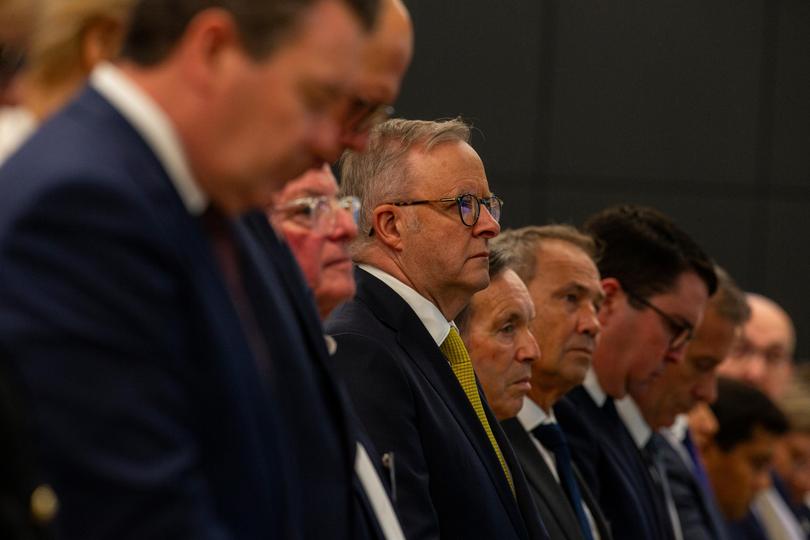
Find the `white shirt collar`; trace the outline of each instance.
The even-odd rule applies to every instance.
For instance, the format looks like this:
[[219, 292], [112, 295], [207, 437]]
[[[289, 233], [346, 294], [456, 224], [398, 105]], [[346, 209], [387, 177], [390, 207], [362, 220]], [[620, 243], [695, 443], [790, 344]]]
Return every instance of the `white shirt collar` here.
[[598, 379], [593, 367], [590, 367], [587, 372], [583, 382], [583, 386], [597, 406], [601, 408], [604, 404], [607, 398], [606, 394], [599, 383]]
[[437, 345], [441, 345], [450, 333], [451, 323], [447, 321], [437, 306], [418, 293], [412, 288], [386, 272], [375, 267], [365, 264], [361, 264], [357, 266], [382, 281], [398, 294], [412, 309], [423, 324]]
[[631, 435], [638, 448], [643, 449], [652, 436], [652, 431], [645, 421], [641, 412], [638, 406], [631, 396], [628, 395], [623, 398], [615, 401], [616, 408], [618, 413]]
[[180, 140], [169, 118], [156, 102], [142, 90], [120, 70], [110, 63], [103, 62], [93, 69], [89, 83], [122, 114], [147, 143], [160, 161], [187, 209], [193, 215], [200, 215], [208, 205], [208, 200], [193, 177]]
[[532, 400], [524, 396], [523, 405], [517, 416], [518, 420], [527, 432], [531, 432], [537, 426], [545, 424], [556, 424], [557, 421], [554, 415], [553, 409], [548, 413]]
[[689, 427], [688, 420], [688, 415], [684, 414], [680, 414], [676, 416], [674, 423], [668, 428], [663, 428], [662, 431], [665, 429], [670, 432], [675, 439], [679, 441], [683, 441], [686, 437], [686, 434]]

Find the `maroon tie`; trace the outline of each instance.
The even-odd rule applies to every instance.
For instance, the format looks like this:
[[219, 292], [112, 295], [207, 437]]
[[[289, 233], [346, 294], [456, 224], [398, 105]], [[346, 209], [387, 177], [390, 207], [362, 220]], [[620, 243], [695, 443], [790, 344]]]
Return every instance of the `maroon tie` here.
[[245, 274], [237, 244], [234, 236], [232, 224], [221, 212], [210, 205], [202, 216], [202, 221], [211, 241], [212, 248], [219, 268], [223, 275], [229, 294], [237, 313], [249, 344], [250, 349], [256, 359], [259, 370], [265, 375], [269, 375], [270, 359], [267, 343], [261, 331], [246, 287], [244, 278]]

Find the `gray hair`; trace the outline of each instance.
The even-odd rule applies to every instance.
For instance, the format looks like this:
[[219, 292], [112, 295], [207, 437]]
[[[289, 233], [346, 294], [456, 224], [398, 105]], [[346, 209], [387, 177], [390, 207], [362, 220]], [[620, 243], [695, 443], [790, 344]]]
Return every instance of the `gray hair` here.
[[727, 320], [736, 326], [742, 325], [747, 322], [751, 314], [751, 310], [746, 298], [745, 293], [740, 290], [735, 282], [727, 272], [720, 265], [715, 265], [714, 269], [718, 279], [718, 285], [717, 290], [714, 295], [710, 298], [709, 303], [716, 311], [718, 315]]
[[513, 269], [525, 283], [531, 282], [535, 277], [537, 270], [537, 250], [545, 241], [562, 241], [577, 247], [588, 255], [595, 262], [597, 258], [597, 249], [596, 244], [592, 237], [581, 232], [573, 226], [564, 224], [552, 224], [543, 226], [531, 226], [503, 231], [489, 242], [490, 249], [501, 251], [507, 266]]
[[340, 160], [341, 196], [352, 195], [360, 199], [361, 207], [358, 223], [360, 233], [352, 246], [355, 253], [361, 248], [373, 241], [368, 235], [372, 227], [371, 218], [374, 209], [381, 204], [406, 197], [413, 183], [408, 170], [408, 155], [415, 147], [427, 151], [445, 142], [470, 142], [470, 126], [459, 118], [441, 121], [430, 121], [393, 119], [377, 126], [370, 132], [368, 146], [364, 152], [346, 151]]

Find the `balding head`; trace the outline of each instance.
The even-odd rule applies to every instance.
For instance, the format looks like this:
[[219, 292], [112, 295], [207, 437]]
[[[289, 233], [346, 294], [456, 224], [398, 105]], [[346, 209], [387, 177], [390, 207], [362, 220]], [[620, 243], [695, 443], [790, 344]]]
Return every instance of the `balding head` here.
[[770, 299], [758, 294], [748, 293], [746, 297], [751, 311], [751, 316], [744, 329], [738, 344], [717, 371], [724, 375], [749, 382], [763, 391], [773, 399], [780, 399], [791, 376], [795, 343], [795, 329], [789, 316], [780, 306]]
[[378, 114], [395, 101], [399, 93], [401, 82], [412, 58], [413, 50], [413, 29], [409, 13], [401, 0], [382, 0], [380, 13], [372, 35], [367, 39], [362, 56], [361, 68], [355, 83], [356, 111], [350, 114], [343, 138], [343, 144], [353, 150], [362, 151], [367, 143], [369, 130], [373, 126], [375, 118], [385, 119], [385, 115]]

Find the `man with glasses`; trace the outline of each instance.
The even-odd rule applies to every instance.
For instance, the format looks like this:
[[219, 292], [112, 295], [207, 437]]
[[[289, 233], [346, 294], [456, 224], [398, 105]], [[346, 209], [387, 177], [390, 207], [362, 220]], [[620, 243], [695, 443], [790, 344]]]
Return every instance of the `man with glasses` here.
[[661, 373], [666, 362], [680, 362], [693, 330], [699, 323], [707, 298], [716, 289], [716, 278], [711, 261], [693, 240], [664, 215], [650, 208], [619, 205], [602, 211], [586, 220], [583, 230], [592, 235], [601, 249], [598, 265], [605, 298], [598, 315], [602, 330], [593, 356], [592, 367], [581, 386], [574, 389], [555, 406], [555, 413], [570, 442], [574, 458], [611, 525], [613, 537], [631, 540], [674, 538], [674, 529], [659, 485], [649, 471], [656, 465], [640, 452], [633, 432], [618, 415], [614, 401], [625, 397], [629, 385], [646, 385]]
[[398, 514], [407, 538], [488, 538], [511, 539], [546, 538], [544, 527], [537, 516], [522, 471], [504, 435], [478, 387], [469, 357], [453, 321], [475, 292], [489, 285], [487, 241], [498, 234], [502, 203], [490, 190], [481, 159], [469, 144], [470, 127], [458, 120], [439, 122], [391, 120], [371, 130], [368, 148], [364, 153], [349, 152], [342, 161], [342, 194], [357, 196], [363, 205], [358, 221], [361, 233], [352, 244], [358, 290], [354, 299], [335, 310], [325, 328], [337, 340], [336, 366], [343, 376], [359, 416], [378, 451], [382, 453], [392, 479]]
[[[717, 366], [727, 354], [750, 313], [744, 295], [724, 270], [716, 266], [715, 271], [718, 278], [717, 290], [707, 303], [701, 322], [687, 348], [684, 360], [678, 363], [667, 363], [661, 376], [646, 385], [628, 385], [629, 396], [624, 398], [617, 406], [624, 419], [635, 429], [642, 446], [650, 445], [660, 458], [665, 470], [672, 503], [675, 507], [677, 518], [672, 524], [680, 529], [680, 538], [692, 540], [721, 540], [726, 538], [724, 524], [706, 479], [706, 471], [697, 455], [691, 435], [686, 429], [686, 417], [681, 415], [687, 413], [700, 403], [711, 404], [717, 396]], [[636, 417], [636, 411], [640, 411], [643, 419]]]
[[[357, 236], [356, 215], [359, 210], [359, 202], [355, 196], [337, 197], [338, 186], [329, 166], [325, 165], [318, 169], [312, 169], [286, 186], [275, 198], [274, 203], [267, 211], [268, 217], [276, 230], [282, 234], [293, 253], [308, 285], [314, 291], [322, 281], [323, 267], [322, 261], [325, 245], [330, 242], [335, 243], [345, 259], [351, 273], [351, 263], [348, 252], [348, 243]], [[323, 318], [323, 312], [319, 309]]]
[[292, 299], [298, 274], [274, 265], [240, 218], [245, 212], [261, 217], [271, 195], [307, 169], [338, 158], [345, 111], [352, 101], [355, 68], [378, 11], [374, 0], [255, 0], [185, 1], [140, 0], [132, 11], [120, 61], [95, 68], [88, 87], [45, 125], [0, 170], [0, 347], [3, 359], [21, 372], [24, 392], [31, 397], [37, 454], [62, 506], [54, 524], [63, 538], [291, 538], [361, 539], [352, 494], [356, 454], [339, 385], [321, 359], [323, 340], [305, 340], [299, 302]]

